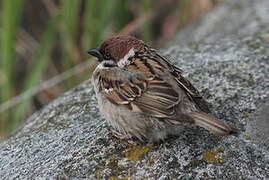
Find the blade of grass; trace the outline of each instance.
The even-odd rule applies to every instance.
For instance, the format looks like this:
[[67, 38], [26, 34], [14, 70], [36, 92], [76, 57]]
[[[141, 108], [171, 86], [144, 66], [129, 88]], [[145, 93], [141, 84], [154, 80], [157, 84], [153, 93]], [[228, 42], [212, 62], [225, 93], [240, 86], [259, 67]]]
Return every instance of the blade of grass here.
[[[66, 1], [62, 1], [60, 9], [61, 20], [60, 21], [60, 28], [59, 26], [60, 31], [61, 41], [63, 49], [62, 49], [65, 55], [66, 53], [66, 57], [63, 59], [66, 61], [70, 61], [72, 65], [75, 64], [71, 62], [76, 62], [78, 61], [74, 55], [74, 49], [76, 37], [76, 33], [78, 22], [77, 23], [79, 13], [80, 5], [83, 2], [80, 0], [75, 0], [77, 1], [69, 0], [64, 0]], [[67, 58], [69, 59], [64, 59]]]
[[[76, 33], [78, 22], [77, 23], [78, 18], [80, 5], [83, 2], [80, 0], [75, 0], [77, 1], [71, 0], [66, 0], [61, 2], [60, 7], [60, 13], [61, 17], [59, 25], [60, 34], [61, 42], [62, 62], [64, 70], [65, 71], [69, 69], [73, 66], [79, 61], [76, 56], [76, 47], [75, 49], [76, 44], [75, 39], [76, 41]], [[66, 89], [73, 87], [75, 81], [77, 81], [74, 76], [73, 78], [72, 78], [65, 82]]]
[[110, 32], [111, 34], [112, 30], [108, 27], [111, 25], [110, 20], [112, 19], [113, 15], [111, 15], [111, 14], [113, 7], [114, 2], [112, 1], [102, 0], [100, 4], [99, 5], [98, 18], [96, 18], [97, 29], [96, 34], [96, 41], [99, 45], [101, 41], [103, 41], [105, 34]]
[[[56, 31], [57, 30], [56, 25], [57, 25], [59, 20], [59, 16], [56, 16], [52, 18], [48, 24], [47, 30], [46, 30], [42, 36], [40, 43], [40, 47], [38, 48], [36, 53], [33, 58], [35, 63], [33, 64], [32, 68], [32, 72], [29, 73], [26, 78], [24, 85], [23, 91], [26, 91], [36, 86], [41, 78], [44, 71], [49, 61], [50, 57], [50, 52], [53, 46], [52, 46], [54, 42]], [[30, 99], [27, 99], [21, 103], [17, 106], [15, 114], [13, 120], [11, 124], [11, 128], [14, 129], [19, 123], [19, 122], [24, 116], [27, 109], [29, 107]]]
[[[142, 37], [145, 42], [150, 43], [153, 38], [153, 34], [152, 29], [153, 31], [152, 24], [152, 23], [153, 22], [149, 21], [148, 22], [147, 21], [143, 30]], [[144, 14], [148, 14], [153, 9], [152, 6], [152, 1], [150, 0], [143, 0], [142, 3], [143, 8], [143, 12]]]
[[86, 9], [85, 12], [86, 12], [84, 21], [85, 29], [83, 37], [85, 37], [82, 39], [85, 39], [84, 43], [85, 51], [90, 48], [99, 46], [105, 35], [110, 30], [109, 27], [110, 22], [109, 24], [110, 17], [112, 17], [111, 13], [113, 8], [113, 1], [101, 0], [93, 0], [91, 1], [87, 1], [86, 5]]
[[84, 28], [83, 35], [82, 39], [83, 47], [89, 48], [93, 47], [91, 45], [92, 40], [92, 36], [91, 36], [93, 33], [94, 32], [92, 24], [93, 24], [94, 20], [94, 15], [93, 17], [94, 11], [94, 7], [95, 1], [93, 0], [88, 0], [90, 1], [86, 1], [85, 6], [86, 6], [85, 10], [84, 19], [84, 25], [83, 30]]
[[[14, 90], [12, 85], [14, 80], [12, 75], [14, 74], [13, 70], [14, 56], [15, 52], [14, 48], [20, 21], [23, 4], [23, 0], [2, 0], [1, 6], [2, 12], [1, 11], [2, 20], [1, 29], [2, 27], [1, 40], [1, 51], [0, 56], [1, 62], [0, 66], [2, 71], [1, 74], [2, 78], [0, 82], [0, 104], [1, 104], [11, 98]], [[10, 112], [8, 111], [4, 114], [3, 114], [0, 120], [0, 131], [5, 129], [7, 123], [10, 118]]]
[[130, 2], [131, 1], [121, 0], [117, 0], [115, 3], [113, 10], [113, 13], [114, 11], [116, 21], [114, 22], [114, 26], [115, 32], [117, 32], [121, 31], [123, 27], [131, 21], [131, 14], [130, 10], [128, 6]]

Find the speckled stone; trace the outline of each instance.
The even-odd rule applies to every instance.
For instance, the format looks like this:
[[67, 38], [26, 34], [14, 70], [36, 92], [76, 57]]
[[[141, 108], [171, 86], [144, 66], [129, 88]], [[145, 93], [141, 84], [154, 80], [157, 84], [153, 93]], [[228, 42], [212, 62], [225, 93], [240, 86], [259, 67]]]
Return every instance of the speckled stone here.
[[[211, 33], [207, 34], [202, 33], [198, 39], [188, 40], [187, 45], [175, 44], [162, 52], [186, 72], [185, 74], [211, 104], [213, 113], [221, 120], [234, 125], [240, 129], [240, 135], [222, 138], [214, 136], [205, 130], [197, 127], [184, 127], [180, 137], [168, 141], [158, 146], [132, 146], [111, 136], [110, 132], [96, 105], [96, 101], [90, 81], [86, 81], [79, 86], [65, 93], [40, 111], [31, 116], [21, 128], [11, 137], [0, 144], [0, 179], [50, 178], [55, 179], [61, 178], [114, 179], [235, 179], [269, 179], [269, 146], [267, 142], [268, 132], [268, 113], [269, 79], [269, 21], [258, 20], [269, 18], [269, 0], [236, 0], [228, 0], [207, 15], [208, 19], [204, 19], [191, 27], [198, 27], [202, 29], [211, 28]], [[226, 27], [220, 23], [212, 28], [209, 21], [218, 22], [225, 19], [223, 23], [227, 25], [229, 21], [238, 23], [231, 23], [231, 27]], [[231, 34], [230, 29], [245, 32]], [[178, 41], [182, 40], [178, 36]]]

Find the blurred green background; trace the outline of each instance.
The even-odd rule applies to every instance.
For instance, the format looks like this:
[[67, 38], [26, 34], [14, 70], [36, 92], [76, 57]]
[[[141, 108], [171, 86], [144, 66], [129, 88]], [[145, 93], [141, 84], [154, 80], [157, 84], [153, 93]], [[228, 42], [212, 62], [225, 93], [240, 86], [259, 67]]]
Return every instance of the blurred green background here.
[[0, 7], [0, 140], [6, 137], [14, 130], [30, 115], [41, 108], [53, 99], [65, 91], [90, 78], [91, 73], [95, 66], [95, 61], [90, 60], [86, 52], [90, 48], [98, 46], [105, 38], [114, 34], [126, 34], [133, 35], [142, 39], [153, 46], [158, 48], [175, 36], [175, 33], [187, 24], [190, 23], [209, 10], [221, 0], [109, 0], [1, 0]]

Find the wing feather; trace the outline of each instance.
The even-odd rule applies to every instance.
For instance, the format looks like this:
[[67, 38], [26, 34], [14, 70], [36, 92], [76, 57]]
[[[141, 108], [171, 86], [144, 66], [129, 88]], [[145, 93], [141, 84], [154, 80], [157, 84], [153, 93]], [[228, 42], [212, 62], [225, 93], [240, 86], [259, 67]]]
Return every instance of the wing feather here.
[[[123, 105], [132, 110], [138, 112], [145, 113], [152, 116], [161, 118], [174, 116], [175, 112], [174, 106], [178, 105], [179, 98], [177, 93], [172, 87], [172, 86], [160, 78], [155, 76], [142, 78], [134, 74], [129, 78], [121, 79], [121, 80], [112, 77], [107, 75], [100, 78], [101, 90], [108, 100], [117, 105]], [[109, 90], [109, 85], [112, 85]], [[99, 74], [102, 75], [102, 73]]]
[[162, 56], [157, 53], [156, 51], [152, 51], [153, 55], [154, 53], [155, 58], [158, 58], [158, 62], [162, 64], [163, 67], [165, 67], [165, 69], [170, 71], [170, 72], [174, 77], [180, 87], [184, 90], [186, 94], [189, 98], [192, 101], [196, 104], [197, 108], [204, 112], [209, 113], [211, 112], [208, 106], [208, 104], [204, 99], [199, 92], [187, 79], [182, 76], [182, 73], [183, 71], [177, 67], [173, 65], [166, 59]]

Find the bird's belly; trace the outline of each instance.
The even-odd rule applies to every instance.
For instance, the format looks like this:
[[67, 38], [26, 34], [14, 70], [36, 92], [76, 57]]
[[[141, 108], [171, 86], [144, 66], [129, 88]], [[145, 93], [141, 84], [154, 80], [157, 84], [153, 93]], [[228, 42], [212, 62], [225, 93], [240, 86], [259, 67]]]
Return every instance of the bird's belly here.
[[118, 132], [123, 135], [135, 137], [141, 140], [149, 140], [153, 139], [153, 141], [157, 141], [162, 140], [166, 138], [168, 134], [167, 130], [170, 131], [167, 126], [167, 122], [161, 121], [155, 117], [152, 117], [145, 114], [132, 112], [132, 111], [122, 106], [118, 105], [116, 105], [112, 103], [101, 95], [99, 94], [97, 97], [100, 110], [100, 111], [104, 116], [109, 125], [113, 127], [112, 128]]
[[136, 113], [132, 112], [128, 109], [119, 105], [115, 105], [105, 98], [101, 98], [101, 95], [97, 95], [98, 102], [99, 106], [101, 112], [104, 116], [109, 125], [113, 127], [112, 128], [118, 132], [123, 135], [131, 136], [135, 136], [140, 139], [141, 139], [146, 136], [146, 129], [148, 125], [149, 124], [145, 123], [145, 118], [143, 115]]

